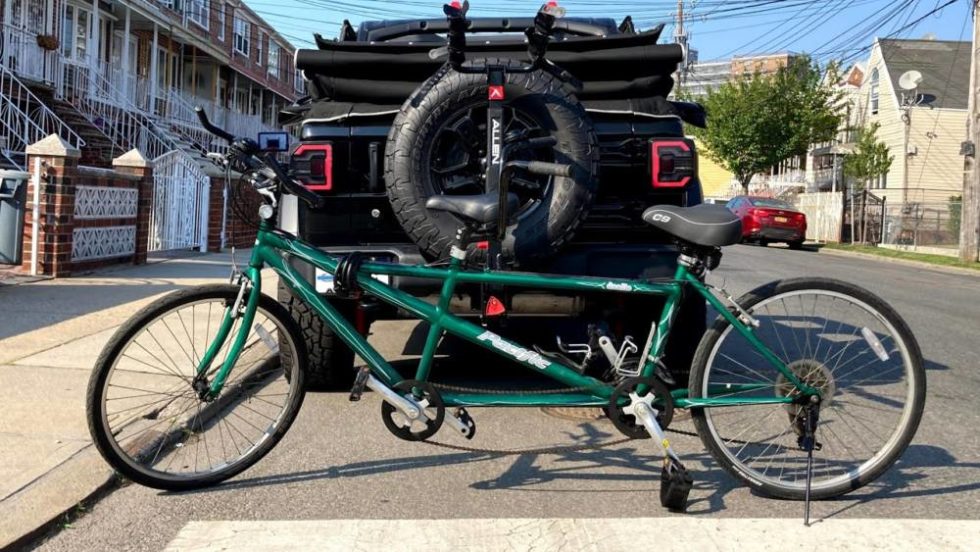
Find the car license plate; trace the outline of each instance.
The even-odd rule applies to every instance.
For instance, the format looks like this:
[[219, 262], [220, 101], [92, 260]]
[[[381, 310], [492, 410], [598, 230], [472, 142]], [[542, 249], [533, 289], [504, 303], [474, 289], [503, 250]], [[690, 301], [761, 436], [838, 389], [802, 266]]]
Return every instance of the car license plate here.
[[[315, 271], [315, 288], [318, 294], [330, 294], [334, 293], [334, 276], [318, 268]], [[390, 276], [376, 274], [371, 276], [383, 284], [390, 284]]]
[[788, 222], [788, 218], [787, 217], [777, 216], [775, 217], [774, 218], [775, 222], [781, 223], [785, 223]]

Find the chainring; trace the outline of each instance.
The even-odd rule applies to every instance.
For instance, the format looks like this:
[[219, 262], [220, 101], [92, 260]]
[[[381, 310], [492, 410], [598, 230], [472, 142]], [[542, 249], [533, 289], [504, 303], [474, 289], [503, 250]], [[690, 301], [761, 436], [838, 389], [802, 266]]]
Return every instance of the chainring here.
[[445, 416], [445, 406], [437, 390], [429, 383], [416, 380], [404, 380], [392, 387], [400, 392], [407, 398], [412, 398], [421, 404], [428, 419], [423, 420], [409, 420], [400, 410], [383, 400], [381, 408], [382, 420], [386, 428], [395, 436], [403, 440], [416, 442], [425, 440], [437, 433], [443, 423]]
[[629, 401], [630, 394], [635, 392], [639, 386], [644, 385], [648, 388], [647, 394], [653, 393], [655, 400], [654, 407], [658, 413], [656, 418], [662, 429], [666, 430], [672, 421], [674, 405], [668, 387], [655, 377], [631, 377], [623, 380], [613, 391], [608, 404], [605, 408], [606, 414], [615, 427], [625, 436], [635, 439], [644, 439], [651, 438], [644, 425], [637, 420], [633, 415], [626, 414], [623, 410], [624, 405], [619, 404], [620, 400], [625, 399]]

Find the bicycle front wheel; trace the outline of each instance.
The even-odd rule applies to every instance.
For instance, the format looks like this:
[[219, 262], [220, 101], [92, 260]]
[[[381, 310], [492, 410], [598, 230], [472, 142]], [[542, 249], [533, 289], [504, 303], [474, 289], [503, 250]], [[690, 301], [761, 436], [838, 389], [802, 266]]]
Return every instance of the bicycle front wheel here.
[[[218, 397], [203, 399], [192, 384], [202, 357], [212, 344], [225, 316], [236, 300], [239, 287], [226, 285], [208, 285], [173, 293], [147, 306], [116, 332], [100, 356], [89, 384], [87, 399], [88, 424], [95, 444], [106, 460], [118, 471], [139, 484], [166, 490], [185, 490], [210, 486], [242, 472], [270, 451], [285, 434], [301, 406], [304, 395], [305, 355], [299, 330], [283, 307], [270, 297], [262, 296], [244, 345]], [[241, 329], [242, 317], [234, 318], [230, 331], [208, 372], [208, 382], [224, 362], [231, 344]]]
[[[812, 494], [813, 499], [830, 498], [854, 490], [877, 478], [896, 461], [914, 437], [924, 406], [926, 384], [919, 347], [906, 324], [884, 301], [860, 287], [830, 279], [804, 278], [774, 282], [752, 291], [737, 302], [761, 324], [753, 332], [802, 381], [819, 390], [822, 396], [816, 438], [820, 448], [814, 451]], [[782, 498], [803, 499], [805, 491], [807, 455], [798, 443], [803, 431], [803, 408], [795, 404], [771, 404], [692, 408], [693, 421], [705, 446], [726, 470], [760, 492]], [[691, 398], [759, 398], [786, 397], [798, 393], [794, 385], [759, 353], [732, 325], [720, 317], [699, 344], [692, 371], [690, 393]]]

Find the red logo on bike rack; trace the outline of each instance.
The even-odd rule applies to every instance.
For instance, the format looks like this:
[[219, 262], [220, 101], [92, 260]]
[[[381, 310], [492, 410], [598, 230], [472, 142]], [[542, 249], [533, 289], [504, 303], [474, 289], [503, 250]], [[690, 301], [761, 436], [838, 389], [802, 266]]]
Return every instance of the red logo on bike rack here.
[[504, 87], [501, 85], [490, 85], [488, 88], [488, 99], [492, 101], [495, 100], [504, 100], [505, 96]]

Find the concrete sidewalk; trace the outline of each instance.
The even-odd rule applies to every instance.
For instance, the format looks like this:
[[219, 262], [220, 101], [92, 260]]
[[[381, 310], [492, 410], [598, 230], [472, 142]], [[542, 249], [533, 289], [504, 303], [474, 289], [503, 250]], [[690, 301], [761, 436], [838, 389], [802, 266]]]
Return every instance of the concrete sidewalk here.
[[[85, 416], [85, 396], [89, 375], [101, 350], [118, 326], [144, 306], [167, 292], [194, 285], [227, 281], [230, 269], [231, 254], [201, 254], [133, 267], [121, 267], [80, 277], [0, 286], [0, 508], [0, 549], [42, 528], [112, 482], [112, 471], [91, 444]], [[275, 294], [274, 281], [264, 286], [264, 292]], [[247, 262], [247, 251], [236, 254], [239, 263]]]

